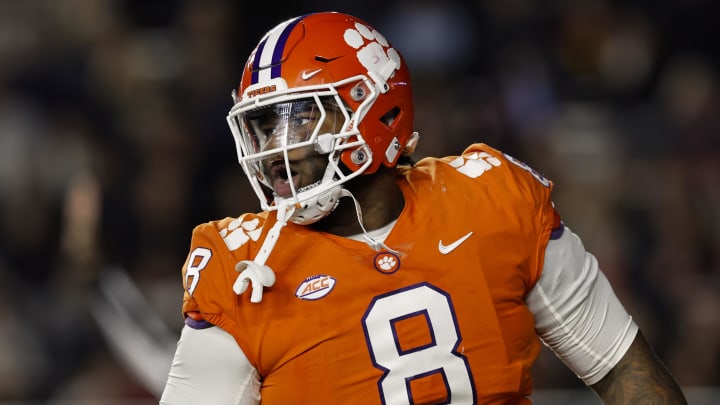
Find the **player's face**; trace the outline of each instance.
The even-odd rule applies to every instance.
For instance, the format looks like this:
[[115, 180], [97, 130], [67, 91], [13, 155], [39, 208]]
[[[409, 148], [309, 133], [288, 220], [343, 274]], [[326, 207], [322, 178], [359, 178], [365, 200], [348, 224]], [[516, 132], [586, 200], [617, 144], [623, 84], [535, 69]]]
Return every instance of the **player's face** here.
[[272, 186], [274, 192], [281, 197], [288, 197], [292, 195], [291, 182], [296, 191], [301, 192], [303, 188], [314, 185], [321, 180], [328, 163], [328, 156], [317, 152], [313, 143], [291, 147], [311, 139], [312, 134], [338, 133], [345, 118], [335, 104], [324, 104], [325, 115], [324, 120], [319, 106], [312, 100], [303, 100], [277, 104], [247, 116], [248, 125], [252, 128], [253, 142], [259, 151], [282, 150], [287, 147], [287, 166], [284, 154], [280, 152], [263, 159], [261, 163], [262, 172]]

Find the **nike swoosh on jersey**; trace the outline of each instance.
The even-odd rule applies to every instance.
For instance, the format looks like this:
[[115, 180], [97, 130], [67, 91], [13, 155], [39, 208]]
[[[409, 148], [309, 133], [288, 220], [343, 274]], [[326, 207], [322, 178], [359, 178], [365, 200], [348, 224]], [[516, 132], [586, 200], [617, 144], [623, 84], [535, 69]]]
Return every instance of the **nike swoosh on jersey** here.
[[307, 80], [311, 78], [315, 75], [319, 73], [322, 69], [322, 68], [311, 71], [304, 71], [301, 73], [301, 77], [303, 80]]
[[473, 234], [473, 230], [465, 235], [453, 242], [447, 245], [443, 244], [441, 239], [438, 244], [438, 249], [440, 253], [445, 255], [448, 254], [454, 250], [470, 237]]

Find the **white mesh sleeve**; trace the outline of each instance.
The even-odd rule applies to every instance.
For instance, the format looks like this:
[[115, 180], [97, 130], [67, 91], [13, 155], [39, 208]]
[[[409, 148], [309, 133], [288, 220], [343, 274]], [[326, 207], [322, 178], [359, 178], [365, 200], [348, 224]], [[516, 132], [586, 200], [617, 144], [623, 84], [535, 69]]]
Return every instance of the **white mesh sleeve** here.
[[615, 295], [610, 284], [600, 269], [596, 258], [586, 251], [579, 237], [566, 227], [560, 238], [549, 242], [546, 251], [542, 275], [526, 298], [527, 305], [535, 317], [535, 327], [543, 342], [580, 378], [589, 386], [600, 380], [613, 368], [626, 352], [637, 334], [638, 328]]
[[182, 330], [165, 389], [159, 403], [163, 405], [193, 404], [216, 405], [258, 405], [260, 397], [259, 392], [260, 385], [258, 374], [231, 335], [219, 327], [211, 327], [203, 329], [195, 329], [186, 325]]

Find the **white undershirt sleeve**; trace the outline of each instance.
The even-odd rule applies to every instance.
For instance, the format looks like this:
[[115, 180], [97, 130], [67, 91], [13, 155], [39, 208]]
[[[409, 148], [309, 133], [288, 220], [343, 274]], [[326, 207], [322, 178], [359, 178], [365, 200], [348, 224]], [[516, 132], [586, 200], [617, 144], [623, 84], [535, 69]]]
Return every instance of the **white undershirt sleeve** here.
[[562, 237], [548, 242], [541, 277], [525, 299], [535, 318], [535, 327], [542, 341], [581, 379], [589, 386], [601, 380], [617, 363], [629, 348], [637, 333], [638, 327], [616, 297], [611, 286], [599, 267], [596, 258], [586, 251], [579, 237], [565, 226]]
[[160, 401], [160, 405], [199, 404], [208, 405], [259, 405], [259, 396], [260, 383], [256, 371], [231, 335], [219, 327], [214, 326], [203, 329], [195, 329], [186, 325], [183, 329], [177, 347], [176, 353], [171, 366], [166, 386]]

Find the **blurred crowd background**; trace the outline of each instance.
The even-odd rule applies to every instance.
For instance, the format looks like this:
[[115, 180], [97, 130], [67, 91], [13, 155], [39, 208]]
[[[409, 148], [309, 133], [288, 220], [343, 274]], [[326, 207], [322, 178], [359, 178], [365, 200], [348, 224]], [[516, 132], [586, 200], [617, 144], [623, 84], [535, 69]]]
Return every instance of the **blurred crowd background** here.
[[[259, 209], [239, 167], [225, 118], [246, 57], [267, 29], [290, 17], [312, 11], [338, 10], [353, 14], [375, 25], [406, 57], [415, 81], [416, 127], [422, 137], [416, 156], [458, 154], [471, 142], [485, 142], [523, 160], [556, 183], [555, 203], [568, 225], [581, 235], [657, 352], [685, 388], [720, 387], [720, 28], [720, 2], [709, 0], [527, 0], [405, 1], [399, 0], [250, 2], [239, 0], [0, 0], [0, 402], [154, 403], [182, 322], [180, 272], [194, 224]], [[583, 385], [546, 351], [536, 366], [538, 390], [577, 389]]]

